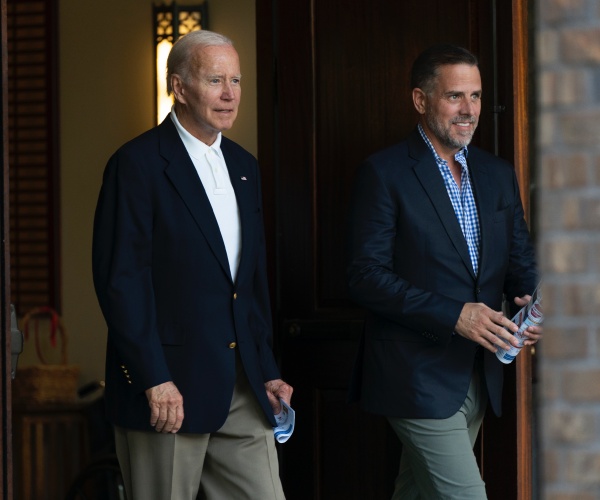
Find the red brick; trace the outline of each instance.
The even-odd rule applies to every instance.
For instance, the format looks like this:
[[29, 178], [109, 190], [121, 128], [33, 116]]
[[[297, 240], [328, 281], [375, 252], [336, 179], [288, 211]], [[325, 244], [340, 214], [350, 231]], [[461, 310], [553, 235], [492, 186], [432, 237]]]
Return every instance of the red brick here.
[[596, 430], [595, 425], [595, 416], [592, 412], [575, 409], [571, 411], [551, 411], [544, 417], [546, 433], [545, 438], [557, 443], [578, 444], [586, 443], [594, 439]]
[[569, 19], [582, 18], [585, 14], [585, 10], [586, 4], [585, 0], [545, 0], [543, 9], [540, 9], [540, 16], [544, 21], [549, 22], [559, 21]]
[[567, 479], [572, 483], [582, 486], [600, 486], [600, 453], [596, 453], [579, 451], [574, 451], [568, 454], [567, 461]]
[[589, 165], [588, 156], [580, 153], [569, 154], [547, 155], [542, 158], [540, 176], [542, 188], [546, 190], [561, 189], [569, 187], [584, 187], [590, 183]]
[[577, 62], [596, 63], [600, 63], [600, 27], [593, 27], [589, 28], [567, 29], [561, 33], [561, 42], [563, 50], [563, 54], [565, 61], [572, 63]]
[[542, 257], [545, 263], [545, 269], [550, 272], [557, 273], [563, 273], [584, 272], [588, 265], [587, 253], [589, 245], [585, 242], [575, 240], [566, 236], [559, 239], [548, 241], [542, 246]]
[[[576, 111], [563, 114], [559, 121], [560, 134], [564, 143], [569, 146], [578, 147], [588, 147], [593, 148], [597, 147], [600, 134], [600, 111]], [[600, 29], [598, 35], [600, 45]]]
[[[562, 390], [562, 394], [567, 401], [578, 402], [595, 402], [600, 401], [600, 383], [597, 382], [600, 380], [600, 368], [584, 368], [577, 370], [569, 369], [565, 369], [563, 377]], [[600, 479], [600, 470], [599, 472], [599, 481]]]
[[550, 359], [583, 359], [591, 355], [588, 350], [589, 338], [588, 331], [585, 327], [566, 329], [559, 327], [545, 326], [543, 339], [541, 340], [539, 345], [544, 357]]

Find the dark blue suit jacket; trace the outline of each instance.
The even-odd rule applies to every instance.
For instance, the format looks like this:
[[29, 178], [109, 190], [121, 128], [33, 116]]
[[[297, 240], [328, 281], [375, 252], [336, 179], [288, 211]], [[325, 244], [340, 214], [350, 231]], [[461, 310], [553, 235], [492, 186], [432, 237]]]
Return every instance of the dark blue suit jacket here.
[[223, 137], [221, 147], [236, 195], [242, 228], [241, 260], [236, 280], [232, 280], [225, 248], [215, 216], [195, 168], [171, 120], [168, 116], [163, 123], [126, 144], [113, 155], [106, 168], [95, 216], [93, 250], [93, 267], [95, 288], [108, 328], [105, 392], [109, 415], [113, 423], [131, 429], [150, 430], [150, 413], [144, 389], [172, 380], [183, 395], [185, 417], [180, 432], [207, 433], [220, 429], [228, 414], [235, 380], [235, 351], [229, 343], [237, 343], [245, 371], [268, 420], [274, 425], [272, 410], [265, 393], [264, 382], [281, 377], [271, 349], [272, 329], [267, 280], [261, 191], [258, 165], [254, 157], [238, 145]]
[[[481, 243], [479, 275], [474, 275], [467, 246], [433, 155], [416, 130], [406, 141], [371, 156], [358, 171], [351, 212], [348, 279], [350, 296], [367, 310], [365, 332], [351, 388], [351, 398], [359, 398], [364, 409], [378, 414], [408, 418], [446, 418], [458, 411], [467, 394], [478, 345], [452, 332], [465, 302], [482, 302], [496, 310], [501, 310], [503, 293], [512, 304], [514, 297], [532, 293], [537, 281], [534, 254], [524, 216], [514, 169], [510, 164], [473, 146], [469, 147], [468, 161], [481, 225]], [[491, 405], [496, 414], [501, 412], [502, 365], [491, 352], [484, 349], [484, 367]]]

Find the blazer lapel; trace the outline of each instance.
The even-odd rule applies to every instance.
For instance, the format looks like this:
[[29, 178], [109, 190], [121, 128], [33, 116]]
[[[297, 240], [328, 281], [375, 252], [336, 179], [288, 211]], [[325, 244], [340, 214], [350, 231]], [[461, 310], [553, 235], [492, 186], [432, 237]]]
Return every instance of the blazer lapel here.
[[409, 155], [418, 161], [413, 168], [416, 175], [434, 207], [452, 243], [472, 277], [476, 279], [470, 257], [466, 240], [463, 234], [439, 169], [431, 152], [420, 136], [416, 131], [409, 140]]
[[186, 150], [169, 115], [160, 126], [160, 153], [168, 162], [165, 173], [183, 200], [214, 254], [227, 276], [232, 279], [225, 247], [218, 224], [209, 200], [191, 159]]

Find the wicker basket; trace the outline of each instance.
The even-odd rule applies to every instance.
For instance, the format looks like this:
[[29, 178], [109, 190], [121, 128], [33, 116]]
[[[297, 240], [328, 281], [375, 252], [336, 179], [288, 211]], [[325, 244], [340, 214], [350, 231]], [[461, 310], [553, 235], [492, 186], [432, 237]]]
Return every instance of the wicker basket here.
[[[42, 404], [72, 402], [77, 398], [77, 389], [80, 370], [79, 366], [67, 364], [67, 349], [68, 337], [62, 321], [58, 314], [48, 306], [34, 309], [25, 315], [23, 322], [24, 339], [28, 339], [30, 329], [33, 327], [33, 334], [37, 355], [41, 364], [17, 368], [17, 373], [13, 383], [13, 391], [15, 399], [23, 403]], [[42, 317], [50, 320], [50, 338], [52, 346], [56, 346], [58, 335], [61, 351], [60, 364], [49, 364], [43, 354], [40, 344], [39, 321]]]

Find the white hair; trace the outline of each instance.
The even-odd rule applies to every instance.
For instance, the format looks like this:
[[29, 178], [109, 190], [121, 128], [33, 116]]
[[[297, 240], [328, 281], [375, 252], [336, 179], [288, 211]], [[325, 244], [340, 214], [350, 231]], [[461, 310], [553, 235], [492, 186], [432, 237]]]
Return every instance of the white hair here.
[[197, 30], [189, 33], [178, 39], [170, 51], [167, 61], [167, 91], [169, 95], [173, 92], [171, 84], [171, 77], [174, 73], [180, 75], [183, 81], [188, 81], [190, 71], [193, 70], [194, 58], [194, 49], [200, 46], [233, 46], [233, 42], [227, 37], [218, 33], [206, 30]]

